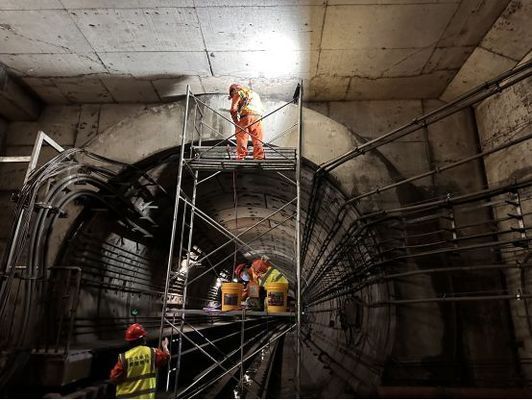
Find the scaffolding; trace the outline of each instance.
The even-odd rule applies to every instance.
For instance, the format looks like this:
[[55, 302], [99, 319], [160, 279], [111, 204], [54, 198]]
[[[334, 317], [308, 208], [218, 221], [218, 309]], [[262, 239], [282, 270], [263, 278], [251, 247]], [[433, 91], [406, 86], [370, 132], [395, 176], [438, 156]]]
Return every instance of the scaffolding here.
[[[239, 368], [241, 376], [237, 380], [241, 393], [244, 385], [244, 363], [295, 328], [297, 337], [296, 346], [296, 393], [300, 394], [301, 356], [300, 339], [301, 325], [301, 302], [300, 225], [301, 213], [300, 190], [302, 134], [302, 103], [303, 87], [299, 82], [292, 99], [249, 125], [246, 129], [285, 108], [293, 104], [297, 105], [297, 119], [292, 126], [276, 135], [269, 135], [270, 140], [263, 142], [265, 159], [258, 160], [248, 157], [238, 160], [233, 153], [235, 133], [229, 136], [209, 125], [207, 115], [227, 122], [236, 133], [240, 127], [194, 94], [187, 85], [183, 125], [180, 137], [180, 149], [170, 242], [166, 273], [166, 281], [160, 321], [159, 340], [169, 333], [172, 340], [175, 334], [178, 347], [176, 356], [170, 360], [167, 373], [166, 392], [173, 392], [173, 397], [192, 397], [200, 393], [218, 380]], [[220, 273], [224, 265], [232, 265], [233, 276], [237, 252], [244, 248], [247, 254], [260, 257], [260, 253], [253, 248], [252, 243], [255, 239], [244, 241], [244, 235], [295, 205], [295, 211], [265, 232], [269, 232], [295, 219], [295, 227], [293, 231], [295, 277], [296, 311], [270, 315], [265, 312], [255, 312], [244, 309], [236, 312], [217, 312], [187, 308], [189, 288], [191, 284], [212, 271]], [[295, 190], [295, 196], [266, 216], [242, 231], [233, 233], [197, 206], [198, 186], [220, 174], [233, 173], [233, 185], [238, 171], [242, 170], [251, 173], [257, 171], [277, 174]], [[203, 315], [221, 318], [240, 318], [240, 347], [227, 354], [188, 323], [186, 317], [191, 315]], [[179, 389], [179, 379], [182, 368], [183, 343], [184, 339], [214, 363], [195, 378], [192, 383], [183, 388]], [[194, 258], [193, 236], [195, 223], [198, 219], [225, 237], [226, 241], [211, 252]], [[246, 320], [257, 319], [267, 322], [274, 318], [285, 321], [260, 341], [260, 345], [249, 349], [246, 354], [244, 350], [256, 337], [245, 340]], [[180, 309], [170, 309], [169, 289], [175, 276], [176, 259], [180, 261], [183, 287]], [[295, 129], [296, 147], [279, 147], [271, 143]], [[199, 264], [206, 260], [210, 266], [204, 271], [189, 280], [189, 266]], [[187, 195], [184, 189], [184, 173], [189, 174], [193, 187]], [[199, 344], [185, 332], [185, 326], [195, 331], [203, 343]], [[226, 257], [219, 256], [221, 250], [227, 248], [234, 243], [234, 250]], [[224, 138], [216, 140], [214, 144], [204, 145], [208, 137]], [[218, 368], [223, 372], [210, 380], [206, 380]], [[209, 354], [205, 347], [216, 351], [216, 355]], [[236, 192], [235, 188], [234, 195], [236, 222]], [[213, 256], [222, 258], [213, 262]], [[241, 359], [235, 363], [235, 356]], [[226, 364], [233, 359], [233, 365]]]

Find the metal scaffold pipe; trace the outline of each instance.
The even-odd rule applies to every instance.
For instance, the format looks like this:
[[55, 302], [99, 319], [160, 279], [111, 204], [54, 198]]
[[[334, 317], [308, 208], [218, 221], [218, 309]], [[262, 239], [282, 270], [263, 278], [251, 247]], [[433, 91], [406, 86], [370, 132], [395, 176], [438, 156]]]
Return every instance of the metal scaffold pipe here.
[[297, 206], [296, 227], [296, 274], [297, 296], [297, 325], [296, 356], [297, 360], [296, 369], [296, 393], [298, 397], [301, 397], [301, 318], [302, 314], [301, 281], [301, 234], [300, 230], [301, 220], [301, 201], [300, 196], [301, 174], [302, 140], [302, 134], [303, 130], [302, 123], [302, 112], [303, 90], [302, 82], [300, 82], [298, 88], [298, 141], [297, 152], [296, 175], [296, 190]]
[[187, 84], [186, 92], [185, 118], [183, 122], [183, 127], [181, 135], [180, 155], [177, 178], [175, 197], [172, 224], [170, 243], [167, 264], [165, 287], [163, 302], [161, 313], [159, 336], [159, 342], [162, 341], [167, 301], [173, 257], [175, 242], [177, 218], [178, 217], [180, 200], [180, 194], [182, 182], [183, 168], [183, 164], [185, 148], [187, 124], [187, 119], [190, 95], [190, 88]]
[[[272, 230], [281, 226], [291, 220], [295, 220], [293, 255], [297, 293], [298, 315], [296, 325], [300, 334], [301, 327], [301, 290], [300, 286], [301, 272], [300, 256], [301, 236], [301, 196], [302, 93], [302, 85], [300, 82], [292, 100], [265, 115], [246, 127], [240, 127], [208, 105], [201, 101], [187, 88], [186, 103], [183, 128], [181, 135], [181, 144], [170, 252], [167, 265], [167, 273], [161, 320], [160, 334], [161, 340], [164, 326], [169, 326], [179, 334], [177, 356], [171, 358], [171, 363], [175, 358], [175, 364], [171, 365], [167, 376], [167, 392], [170, 387], [168, 382], [175, 372], [174, 391], [173, 395], [178, 397], [187, 393], [197, 382], [189, 385], [181, 391], [179, 387], [179, 376], [182, 368], [183, 340], [191, 342], [196, 349], [215, 362], [214, 366], [208, 369], [197, 380], [205, 378], [216, 368], [226, 369], [199, 344], [194, 343], [194, 338], [183, 333], [187, 313], [187, 301], [189, 286], [213, 271], [215, 275], [221, 271], [216, 268], [225, 263], [225, 271], [234, 269], [239, 249], [245, 249], [248, 254], [258, 256], [263, 250], [259, 251], [250, 246]], [[199, 185], [224, 172], [233, 171], [234, 203], [234, 214], [236, 219], [238, 210], [236, 186], [236, 168], [258, 169], [267, 173], [277, 173], [287, 181], [296, 193], [294, 198], [286, 198], [284, 203], [275, 206], [273, 211], [257, 221], [241, 230], [237, 220], [234, 230], [229, 229], [196, 204], [197, 189]], [[204, 111], [210, 111], [237, 129], [246, 129], [297, 101], [298, 105], [297, 124], [299, 128], [297, 132], [297, 145], [292, 148], [284, 148], [260, 141], [269, 151], [265, 153], [265, 159], [251, 160], [246, 159], [235, 161], [225, 146], [235, 134], [224, 139], [211, 146], [202, 146], [203, 128], [209, 129], [209, 136], [228, 136], [218, 132], [204, 121], [205, 115]], [[180, 251], [186, 251], [185, 270], [180, 276], [182, 285], [182, 309], [174, 311], [173, 315], [182, 318], [179, 328], [165, 316], [172, 273], [172, 267], [177, 219], [180, 214], [184, 220], [190, 211], [190, 221], [187, 226], [183, 221], [182, 226]], [[194, 220], [211, 228], [226, 237], [225, 241], [206, 253], [200, 252], [199, 257], [191, 259], [195, 225]], [[245, 340], [246, 317], [257, 318], [253, 311], [248, 312], [244, 309], [242, 313], [239, 349], [224, 356], [225, 361], [240, 351], [240, 363], [232, 368], [240, 367], [240, 392], [244, 390], [244, 362], [250, 358], [244, 354], [244, 348], [250, 342]], [[210, 265], [203, 271], [194, 271], [194, 275], [189, 277], [191, 262], [198, 265], [206, 259]], [[195, 107], [192, 134], [188, 136], [189, 107], [193, 100]], [[297, 392], [299, 398], [301, 353], [299, 342], [297, 348]], [[236, 248], [230, 254], [211, 261], [210, 257], [216, 256], [233, 242]], [[192, 181], [185, 191], [183, 187], [183, 172], [184, 168], [191, 173]], [[247, 234], [261, 225], [266, 225], [264, 231], [248, 239]], [[185, 250], [184, 243], [184, 229], [188, 229], [188, 241]], [[294, 179], [290, 177], [278, 171], [293, 171]], [[185, 147], [189, 143], [190, 156], [185, 158]], [[273, 218], [280, 214], [283, 218], [280, 223]], [[199, 175], [205, 171], [209, 172], [207, 176]], [[283, 135], [292, 129], [283, 130]], [[270, 261], [271, 265], [275, 268], [275, 263]], [[230, 258], [233, 262], [229, 269]], [[204, 389], [199, 389], [193, 396]], [[186, 193], [192, 190], [192, 194]]]

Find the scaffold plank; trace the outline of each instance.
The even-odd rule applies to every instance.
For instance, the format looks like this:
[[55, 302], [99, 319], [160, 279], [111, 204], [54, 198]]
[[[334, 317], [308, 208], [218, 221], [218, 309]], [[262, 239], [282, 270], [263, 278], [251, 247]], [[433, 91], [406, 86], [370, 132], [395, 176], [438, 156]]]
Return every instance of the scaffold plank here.
[[[232, 311], [223, 311], [215, 309], [181, 309], [179, 310], [172, 311], [172, 315], [180, 316], [184, 314], [185, 315], [199, 315], [206, 316], [229, 317], [242, 316], [242, 311], [238, 310]], [[245, 313], [246, 317], [295, 317], [296, 314], [293, 312], [283, 312], [269, 313], [266, 311], [258, 311], [246, 310]]]
[[[234, 149], [212, 146], [211, 147], [203, 146], [201, 147], [194, 147], [194, 157], [187, 160], [187, 164], [194, 170], [223, 171], [231, 171], [237, 169], [250, 169], [295, 171], [297, 162], [296, 152], [296, 148], [274, 148], [264, 147], [265, 158], [260, 160], [255, 159], [251, 156], [248, 156], [244, 159], [240, 160], [235, 158]], [[248, 148], [248, 153], [252, 154], [252, 148]]]

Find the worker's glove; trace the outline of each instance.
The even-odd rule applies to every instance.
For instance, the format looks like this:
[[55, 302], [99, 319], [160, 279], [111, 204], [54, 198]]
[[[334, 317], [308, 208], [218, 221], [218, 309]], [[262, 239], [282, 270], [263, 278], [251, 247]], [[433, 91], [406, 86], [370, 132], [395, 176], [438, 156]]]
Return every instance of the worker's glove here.
[[168, 352], [168, 347], [169, 341], [167, 337], [165, 337], [161, 343], [161, 347], [164, 351]]

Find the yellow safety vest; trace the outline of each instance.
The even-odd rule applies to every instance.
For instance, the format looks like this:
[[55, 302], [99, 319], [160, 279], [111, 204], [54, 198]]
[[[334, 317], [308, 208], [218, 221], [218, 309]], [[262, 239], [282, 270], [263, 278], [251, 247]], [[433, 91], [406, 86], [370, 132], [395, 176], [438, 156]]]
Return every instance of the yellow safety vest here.
[[263, 277], [259, 279], [259, 285], [264, 286], [269, 283], [288, 283], [288, 281], [280, 271], [275, 268], [271, 267], [266, 273]]
[[145, 346], [137, 346], [124, 353], [119, 355], [124, 372], [125, 380], [118, 384], [116, 390], [116, 398], [155, 398], [156, 388], [156, 376], [157, 374], [155, 362], [155, 349]]
[[243, 116], [250, 114], [253, 114], [261, 116], [263, 115], [263, 106], [260, 97], [257, 93], [250, 89], [245, 87], [238, 91], [239, 96], [242, 100], [242, 105], [239, 110], [240, 115]]

